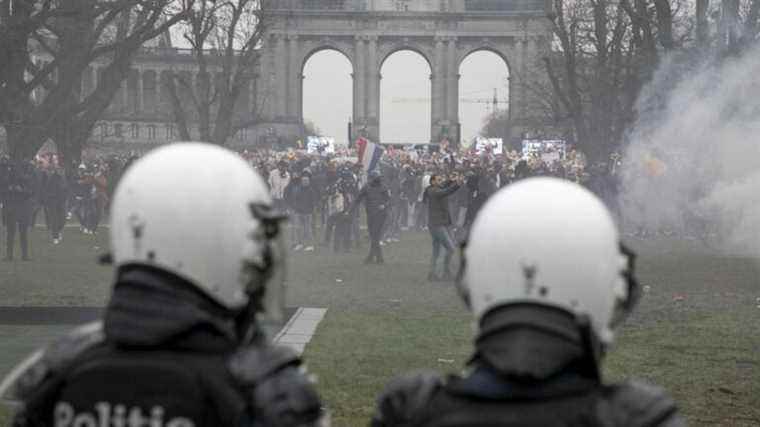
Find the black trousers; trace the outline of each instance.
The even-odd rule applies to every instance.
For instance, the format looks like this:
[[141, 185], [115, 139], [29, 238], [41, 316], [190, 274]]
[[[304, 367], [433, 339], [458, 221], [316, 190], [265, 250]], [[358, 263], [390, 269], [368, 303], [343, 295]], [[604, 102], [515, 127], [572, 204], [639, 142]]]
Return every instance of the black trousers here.
[[380, 244], [380, 240], [382, 239], [386, 217], [385, 213], [382, 214], [368, 215], [367, 221], [370, 240], [370, 251], [367, 257], [367, 261], [384, 262], [382, 251]]
[[336, 226], [337, 214], [333, 214], [326, 218], [323, 223], [323, 245], [325, 246], [329, 245], [330, 241], [332, 240], [334, 231], [336, 230]]
[[50, 200], [45, 202], [44, 211], [46, 223], [48, 230], [51, 234], [52, 238], [60, 238], [60, 236], [66, 221], [66, 216], [65, 201], [61, 200]]
[[352, 219], [347, 215], [339, 215], [335, 222], [334, 247], [334, 252], [349, 252], [351, 247], [351, 233]]
[[6, 259], [13, 259], [14, 255], [15, 237], [18, 230], [20, 244], [23, 258], [26, 259], [29, 257], [28, 244], [28, 231], [31, 219], [31, 213], [21, 205], [9, 201], [3, 208], [3, 216], [4, 222], [7, 228], [6, 245]]

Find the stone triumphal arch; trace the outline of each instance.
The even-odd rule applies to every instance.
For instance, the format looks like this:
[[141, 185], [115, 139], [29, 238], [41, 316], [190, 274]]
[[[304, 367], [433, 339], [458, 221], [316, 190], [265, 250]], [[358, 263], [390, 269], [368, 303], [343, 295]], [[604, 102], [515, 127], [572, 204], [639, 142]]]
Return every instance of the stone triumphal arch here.
[[339, 51], [349, 59], [353, 68], [353, 138], [362, 131], [379, 141], [380, 99], [380, 70], [385, 59], [399, 50], [412, 50], [422, 55], [431, 66], [432, 138], [435, 143], [447, 135], [451, 140], [459, 140], [459, 71], [461, 62], [471, 53], [482, 50], [492, 51], [505, 60], [510, 72], [510, 97], [509, 110], [517, 129], [526, 119], [531, 101], [526, 82], [534, 72], [530, 67], [542, 53], [548, 50], [551, 39], [550, 23], [546, 17], [552, 2], [545, 0], [278, 0], [272, 12], [256, 83], [259, 98], [263, 96], [262, 127], [281, 136], [301, 135], [303, 119], [303, 70], [307, 60], [317, 52], [328, 49]]

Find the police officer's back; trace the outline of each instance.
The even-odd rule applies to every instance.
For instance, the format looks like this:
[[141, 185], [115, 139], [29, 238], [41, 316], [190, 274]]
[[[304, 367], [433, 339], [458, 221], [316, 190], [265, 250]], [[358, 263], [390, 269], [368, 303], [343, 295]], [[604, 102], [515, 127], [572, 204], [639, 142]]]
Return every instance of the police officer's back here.
[[495, 194], [482, 209], [475, 221], [464, 253], [459, 288], [478, 323], [474, 353], [465, 375], [444, 377], [432, 372], [406, 375], [391, 382], [379, 399], [372, 426], [513, 426], [596, 426], [658, 427], [684, 425], [674, 403], [661, 389], [636, 382], [609, 385], [602, 382], [600, 372], [602, 356], [613, 337], [613, 328], [633, 308], [639, 292], [633, 273], [632, 254], [620, 245], [618, 234], [610, 215], [599, 200], [581, 186], [551, 178], [533, 178], [514, 184]]
[[[102, 322], [79, 329], [35, 357], [5, 384], [7, 395], [23, 402], [14, 420], [15, 426], [94, 426], [98, 425], [195, 427], [208, 426], [312, 426], [320, 419], [320, 401], [301, 369], [299, 357], [289, 350], [272, 346], [264, 339], [256, 319], [263, 313], [276, 309], [280, 290], [275, 279], [283, 251], [277, 235], [280, 218], [271, 209], [271, 198], [264, 182], [241, 158], [221, 148], [199, 144], [176, 144], [153, 152], [130, 167], [115, 192], [111, 223], [111, 243], [116, 273], [114, 290]], [[218, 221], [219, 212], [224, 212], [224, 221]]]

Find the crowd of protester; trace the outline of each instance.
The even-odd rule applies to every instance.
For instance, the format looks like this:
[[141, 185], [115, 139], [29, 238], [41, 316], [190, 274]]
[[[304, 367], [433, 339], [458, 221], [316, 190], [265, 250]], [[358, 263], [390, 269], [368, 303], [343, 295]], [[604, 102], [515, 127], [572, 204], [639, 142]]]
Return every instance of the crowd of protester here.
[[[398, 242], [404, 232], [428, 230], [427, 201], [423, 197], [433, 175], [444, 181], [458, 179], [464, 184], [448, 198], [453, 237], [460, 238], [490, 195], [511, 182], [533, 176], [555, 176], [586, 185], [614, 208], [617, 184], [612, 163], [588, 165], [584, 155], [571, 148], [563, 157], [548, 162], [538, 155], [524, 155], [514, 150], [497, 155], [490, 152], [455, 151], [398, 150], [386, 149], [377, 171], [390, 197], [384, 206], [379, 242], [382, 246]], [[360, 191], [368, 178], [353, 150], [343, 149], [331, 155], [295, 150], [280, 152], [268, 150], [248, 150], [240, 153], [267, 181], [276, 206], [290, 214], [290, 242], [292, 250], [310, 252], [320, 247], [337, 252], [347, 252], [363, 245], [362, 230], [367, 219], [358, 208]], [[3, 206], [2, 224], [6, 227], [6, 259], [12, 259], [15, 236], [19, 236], [23, 259], [29, 259], [27, 230], [43, 219], [53, 245], [62, 242], [65, 224], [74, 222], [82, 234], [95, 234], [108, 213], [109, 201], [122, 173], [137, 156], [129, 155], [84, 158], [81, 163], [66, 168], [55, 153], [44, 153], [27, 163], [16, 164], [0, 154], [0, 202]]]

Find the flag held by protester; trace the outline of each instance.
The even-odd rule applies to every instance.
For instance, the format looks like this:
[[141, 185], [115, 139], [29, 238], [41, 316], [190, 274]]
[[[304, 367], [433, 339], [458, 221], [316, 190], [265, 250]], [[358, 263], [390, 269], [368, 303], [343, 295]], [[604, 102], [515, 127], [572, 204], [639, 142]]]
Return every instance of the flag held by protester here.
[[365, 172], [368, 173], [378, 166], [384, 150], [380, 145], [372, 142], [365, 138], [362, 137], [357, 140], [356, 144], [358, 151], [358, 156], [359, 162], [363, 167]]

